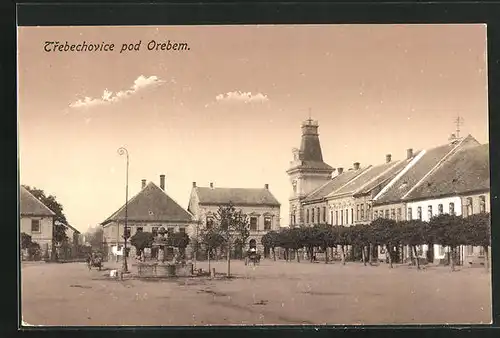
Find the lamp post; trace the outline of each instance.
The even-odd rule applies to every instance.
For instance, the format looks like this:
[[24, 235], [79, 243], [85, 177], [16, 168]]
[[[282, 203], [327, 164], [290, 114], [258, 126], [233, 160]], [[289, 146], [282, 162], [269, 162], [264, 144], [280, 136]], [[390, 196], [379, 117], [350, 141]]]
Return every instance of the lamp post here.
[[118, 150], [118, 154], [121, 155], [126, 155], [126, 192], [125, 213], [125, 217], [124, 232], [123, 239], [124, 237], [123, 262], [123, 272], [128, 272], [127, 257], [127, 246], [128, 232], [127, 234], [128, 226], [128, 182], [129, 160], [129, 154], [127, 149], [121, 146]]

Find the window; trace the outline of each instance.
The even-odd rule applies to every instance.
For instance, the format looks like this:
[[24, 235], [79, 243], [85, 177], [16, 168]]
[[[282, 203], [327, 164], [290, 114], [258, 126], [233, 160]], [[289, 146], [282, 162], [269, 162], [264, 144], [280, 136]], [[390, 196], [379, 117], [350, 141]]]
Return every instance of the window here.
[[185, 227], [180, 227], [179, 230], [180, 233], [185, 233], [186, 231]]
[[394, 220], [396, 217], [395, 209], [391, 209], [391, 214], [390, 218]]
[[155, 238], [158, 234], [158, 227], [152, 227], [152, 233]]
[[412, 208], [407, 208], [407, 220], [412, 220], [413, 218], [412, 212]]
[[399, 208], [397, 210], [397, 214], [396, 218], [397, 216], [396, 220], [399, 221], [402, 219], [402, 210], [403, 209]]
[[389, 219], [389, 209], [386, 209], [385, 212], [384, 218], [387, 219]]
[[[440, 256], [444, 256], [446, 252], [446, 248], [443, 246], [439, 245], [439, 254]], [[432, 248], [431, 249], [432, 251]]]
[[365, 218], [365, 205], [363, 204], [361, 205], [360, 216], [361, 220], [364, 220]]
[[479, 248], [480, 252], [479, 250], [479, 256], [483, 256], [485, 255], [485, 251], [483, 246], [480, 246]]
[[355, 223], [354, 222], [354, 208], [351, 208], [351, 224]]
[[428, 219], [430, 220], [433, 216], [433, 209], [432, 205], [429, 205], [428, 208]]
[[337, 209], [335, 212], [335, 225], [339, 225], [339, 213]]
[[265, 216], [264, 219], [264, 230], [270, 230], [271, 228], [272, 220], [271, 216]]
[[309, 211], [310, 210], [306, 210], [306, 223], [309, 223], [310, 218]]
[[349, 209], [345, 209], [345, 223], [346, 225], [349, 224]]
[[206, 219], [206, 225], [207, 229], [211, 229], [213, 226], [213, 217], [207, 216]]
[[469, 216], [473, 214], [473, 201], [471, 197], [470, 197], [468, 198], [467, 199], [467, 216]]
[[360, 217], [360, 205], [356, 205], [356, 220], [359, 221]]
[[479, 205], [480, 213], [482, 213], [486, 212], [486, 203], [485, 196], [479, 196]]
[[443, 204], [439, 204], [438, 207], [438, 215], [442, 215], [443, 213]]
[[167, 227], [167, 231], [169, 235], [173, 234], [175, 231], [175, 227]]
[[340, 225], [343, 225], [344, 223], [344, 219], [343, 221], [344, 215], [344, 213], [342, 209], [340, 212]]
[[41, 220], [33, 219], [31, 221], [31, 232], [34, 233], [39, 233], [41, 232], [40, 221]]
[[378, 217], [378, 211], [374, 211], [374, 219], [377, 219]]
[[141, 232], [143, 232], [143, 227], [137, 227], [136, 229], [136, 233]]
[[422, 209], [423, 208], [419, 207], [417, 209], [417, 218], [418, 220], [422, 220]]
[[449, 214], [451, 215], [455, 215], [455, 206], [453, 202], [452, 202], [450, 203], [449, 204]]
[[314, 223], [315, 221], [315, 216], [314, 209], [315, 208], [311, 209], [311, 223]]
[[323, 223], [327, 223], [326, 208], [327, 207], [323, 207]]
[[320, 220], [320, 209], [321, 208], [317, 207], [317, 223], [318, 223], [322, 222]]
[[333, 224], [334, 217], [334, 213], [332, 210], [330, 213], [330, 224], [333, 225], [334, 223]]
[[253, 231], [257, 231], [258, 218], [256, 217], [250, 217], [250, 230]]

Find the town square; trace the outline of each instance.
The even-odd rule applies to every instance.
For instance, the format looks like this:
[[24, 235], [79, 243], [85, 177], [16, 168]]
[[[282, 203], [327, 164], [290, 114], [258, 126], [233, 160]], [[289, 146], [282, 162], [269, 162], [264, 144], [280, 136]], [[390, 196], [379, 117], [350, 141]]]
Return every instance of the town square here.
[[[282, 26], [135, 27], [106, 27], [100, 33], [93, 27], [19, 28], [20, 148], [19, 228], [22, 326], [352, 325], [488, 324], [492, 321], [490, 185], [485, 29], [482, 25], [433, 26], [429, 25], [340, 25]], [[97, 45], [96, 35], [119, 46], [131, 41], [187, 41], [189, 48], [155, 53], [138, 48], [124, 53], [48, 53], [43, 50], [44, 41], [56, 41], [60, 45]], [[43, 85], [38, 72], [52, 73], [51, 86]], [[445, 61], [453, 54], [455, 63]]]

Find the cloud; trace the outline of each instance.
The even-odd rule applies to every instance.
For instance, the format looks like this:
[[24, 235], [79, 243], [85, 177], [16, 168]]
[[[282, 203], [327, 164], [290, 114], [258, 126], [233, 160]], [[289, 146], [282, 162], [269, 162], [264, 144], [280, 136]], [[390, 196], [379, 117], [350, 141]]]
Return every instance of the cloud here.
[[85, 97], [84, 99], [80, 99], [68, 105], [72, 108], [90, 107], [117, 102], [134, 94], [141, 90], [151, 87], [158, 86], [166, 81], [160, 79], [156, 76], [152, 76], [146, 77], [141, 74], [134, 82], [130, 89], [126, 90], [119, 91], [115, 93], [106, 89], [104, 91], [101, 97], [97, 98]]
[[253, 94], [250, 92], [232, 91], [234, 92], [229, 92], [225, 94], [220, 94], [216, 96], [216, 102], [229, 102], [256, 103], [262, 103], [270, 100], [266, 95], [261, 93]]

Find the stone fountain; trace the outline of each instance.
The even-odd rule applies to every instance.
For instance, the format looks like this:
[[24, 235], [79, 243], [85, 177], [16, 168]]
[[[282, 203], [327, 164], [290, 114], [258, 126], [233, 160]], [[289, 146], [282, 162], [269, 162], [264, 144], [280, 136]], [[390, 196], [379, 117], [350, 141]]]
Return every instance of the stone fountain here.
[[192, 264], [186, 264], [178, 261], [175, 248], [170, 244], [169, 235], [165, 228], [161, 227], [158, 231], [158, 235], [154, 239], [151, 248], [157, 250], [157, 257], [153, 258], [148, 261], [140, 262], [136, 264], [139, 277], [153, 277], [164, 278], [162, 277], [187, 276], [192, 275], [193, 271]]

